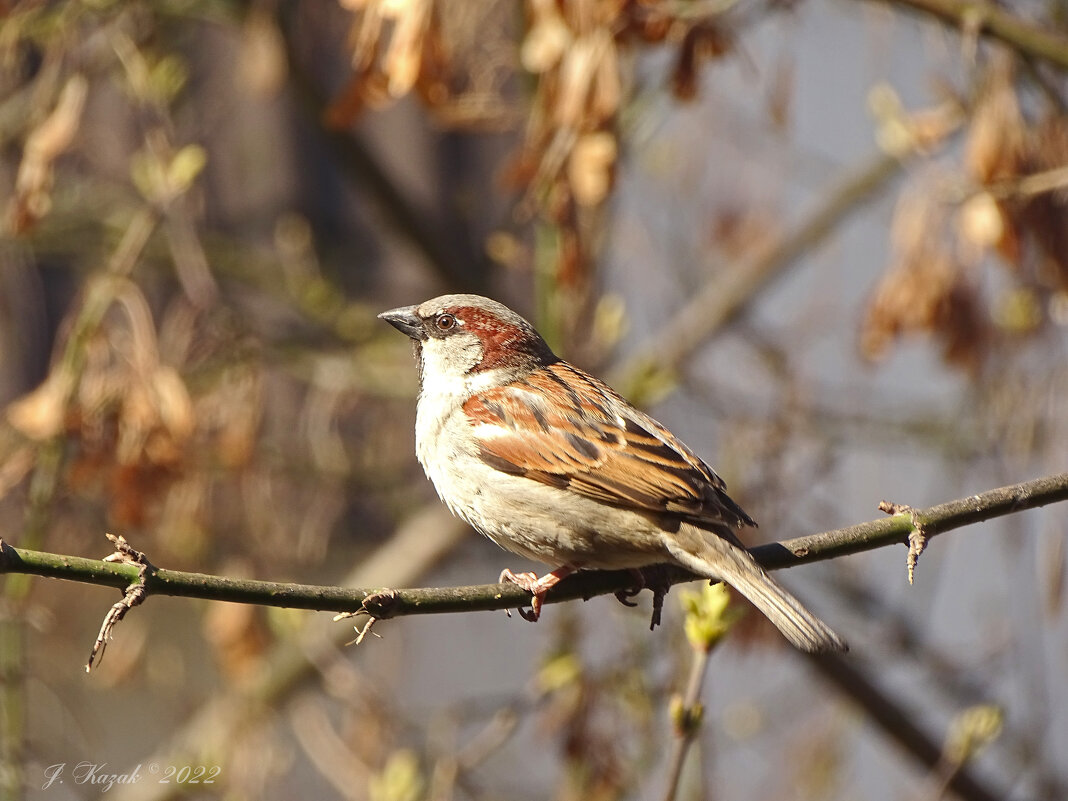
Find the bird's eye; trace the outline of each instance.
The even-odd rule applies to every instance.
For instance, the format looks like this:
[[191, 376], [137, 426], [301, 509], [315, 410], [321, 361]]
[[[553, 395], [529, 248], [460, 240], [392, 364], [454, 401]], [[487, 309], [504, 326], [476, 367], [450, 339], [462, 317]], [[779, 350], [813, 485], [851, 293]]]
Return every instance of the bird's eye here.
[[435, 323], [438, 329], [443, 332], [449, 331], [455, 327], [457, 323], [457, 319], [453, 314], [444, 313], [437, 316]]

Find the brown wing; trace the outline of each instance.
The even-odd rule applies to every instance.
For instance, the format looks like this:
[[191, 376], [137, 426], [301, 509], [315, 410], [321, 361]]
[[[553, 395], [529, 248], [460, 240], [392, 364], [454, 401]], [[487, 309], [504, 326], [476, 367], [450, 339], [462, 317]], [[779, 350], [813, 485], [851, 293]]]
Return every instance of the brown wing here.
[[[606, 385], [562, 361], [539, 369], [514, 384], [475, 395], [463, 407], [474, 426], [483, 460], [495, 469], [575, 491], [606, 503], [710, 525], [755, 525], [751, 518], [726, 494], [723, 482], [703, 461], [655, 420], [634, 409]], [[549, 405], [546, 398], [550, 395], [565, 402]]]

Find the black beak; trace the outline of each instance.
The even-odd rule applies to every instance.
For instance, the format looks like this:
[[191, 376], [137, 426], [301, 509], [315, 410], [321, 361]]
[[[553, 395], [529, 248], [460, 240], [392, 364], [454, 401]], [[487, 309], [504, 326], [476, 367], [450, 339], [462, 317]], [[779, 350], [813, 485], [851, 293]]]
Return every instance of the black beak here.
[[398, 308], [380, 313], [378, 316], [412, 339], [419, 341], [425, 340], [427, 336], [422, 320], [416, 313], [417, 305]]

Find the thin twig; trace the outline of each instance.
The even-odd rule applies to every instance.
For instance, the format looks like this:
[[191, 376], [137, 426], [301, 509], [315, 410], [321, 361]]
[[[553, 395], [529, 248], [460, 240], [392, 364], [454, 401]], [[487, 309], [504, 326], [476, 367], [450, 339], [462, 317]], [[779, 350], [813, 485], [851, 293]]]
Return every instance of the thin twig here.
[[685, 695], [680, 701], [680, 707], [677, 712], [676, 734], [670, 758], [665, 792], [663, 797], [664, 801], [674, 801], [677, 794], [686, 758], [700, 728], [703, 711], [700, 701], [701, 691], [712, 651], [702, 648], [695, 648]]
[[[189, 715], [187, 721], [144, 757], [143, 762], [166, 765], [189, 764], [199, 755], [210, 754], [221, 764], [226, 761], [244, 732], [261, 720], [264, 708], [276, 708], [308, 681], [319, 677], [318, 665], [351, 637], [347, 627], [338, 626], [326, 617], [309, 617], [305, 625], [286, 636], [266, 655], [262, 667], [246, 680], [225, 687]], [[409, 518], [392, 536], [351, 571], [342, 582], [351, 585], [367, 584], [375, 580], [403, 584], [415, 581], [466, 538], [464, 527], [438, 503]], [[109, 794], [109, 801], [164, 801], [182, 794], [188, 787], [178, 782], [164, 783], [141, 782], [135, 785], [118, 786]]]
[[927, 540], [922, 524], [917, 518], [915, 511], [910, 506], [886, 501], [881, 501], [878, 506], [879, 510], [891, 515], [907, 515], [913, 527], [908, 536], [908, 549], [907, 561], [908, 581], [911, 586], [914, 582], [915, 570], [920, 556], [926, 548]]
[[[412, 615], [516, 608], [529, 601], [529, 594], [513, 584], [492, 584], [462, 587], [410, 589], [354, 588], [245, 580], [158, 568], [145, 577], [147, 593], [338, 612], [360, 611], [380, 619]], [[989, 491], [928, 508], [835, 530], [759, 546], [750, 552], [765, 569], [773, 570], [834, 558], [896, 544], [905, 544], [918, 523], [928, 539], [951, 529], [1068, 499], [1068, 472]], [[0, 542], [0, 573], [24, 573], [122, 588], [139, 579], [137, 566], [15, 548]], [[634, 585], [631, 571], [584, 571], [562, 581], [549, 592], [544, 602], [553, 603], [614, 593]], [[694, 580], [700, 577], [678, 567], [664, 566], [666, 586]]]
[[966, 32], [985, 35], [998, 40], [1022, 54], [1038, 58], [1061, 69], [1068, 69], [1068, 38], [1055, 32], [1051, 25], [1027, 20], [1007, 10], [1011, 5], [1000, 7], [985, 0], [882, 0], [887, 4], [911, 9], [933, 16]]
[[132, 548], [122, 535], [116, 536], [106, 532], [105, 536], [115, 545], [115, 552], [104, 558], [104, 562], [138, 566], [138, 579], [128, 586], [122, 599], [114, 604], [105, 616], [85, 667], [87, 673], [91, 671], [95, 660], [102, 661], [108, 640], [111, 638], [113, 629], [125, 616], [128, 611], [143, 602], [147, 596], [146, 579], [151, 566], [145, 554]]
[[[834, 654], [804, 654], [827, 680], [833, 683], [837, 690], [857, 703], [864, 711], [866, 720], [870, 720], [904, 748], [918, 761], [933, 771], [942, 761], [942, 746], [915, 723], [915, 715], [907, 710], [909, 705], [876, 685], [870, 676], [853, 660]], [[962, 766], [955, 774], [947, 777], [946, 786], [961, 798], [970, 801], [999, 801], [1003, 796], [991, 791]]]
[[1027, 197], [1065, 189], [1068, 185], [1068, 166], [1061, 166], [1051, 169], [1015, 178], [989, 187], [988, 191], [996, 198]]
[[780, 276], [802, 256], [839, 229], [844, 219], [858, 211], [900, 172], [902, 163], [898, 156], [880, 153], [845, 175], [795, 227], [765, 247], [758, 249], [736, 267], [719, 272], [672, 315], [670, 321], [613, 376], [610, 382], [634, 402], [645, 403], [648, 386], [663, 386], [662, 376], [674, 374], [688, 358], [717, 331], [744, 311], [760, 292]]

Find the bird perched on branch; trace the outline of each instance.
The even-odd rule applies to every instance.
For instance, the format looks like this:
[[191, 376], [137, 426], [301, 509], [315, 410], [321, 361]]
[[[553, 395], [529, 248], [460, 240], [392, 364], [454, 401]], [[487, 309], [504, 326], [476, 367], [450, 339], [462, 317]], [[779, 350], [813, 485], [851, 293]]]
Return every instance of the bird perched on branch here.
[[565, 576], [581, 569], [635, 569], [659, 563], [673, 563], [710, 579], [725, 581], [747, 598], [798, 648], [810, 652], [846, 649], [845, 642], [760, 567], [733, 533], [735, 528], [756, 524], [726, 493], [724, 482], [694, 452], [649, 416], [637, 410], [607, 385], [556, 356], [529, 322], [502, 304], [477, 295], [455, 293], [378, 315], [413, 340], [420, 378], [415, 444], [419, 461], [449, 509], [504, 549], [555, 568], [543, 576], [506, 570], [500, 576], [533, 594], [529, 619], [538, 619], [545, 593]]

